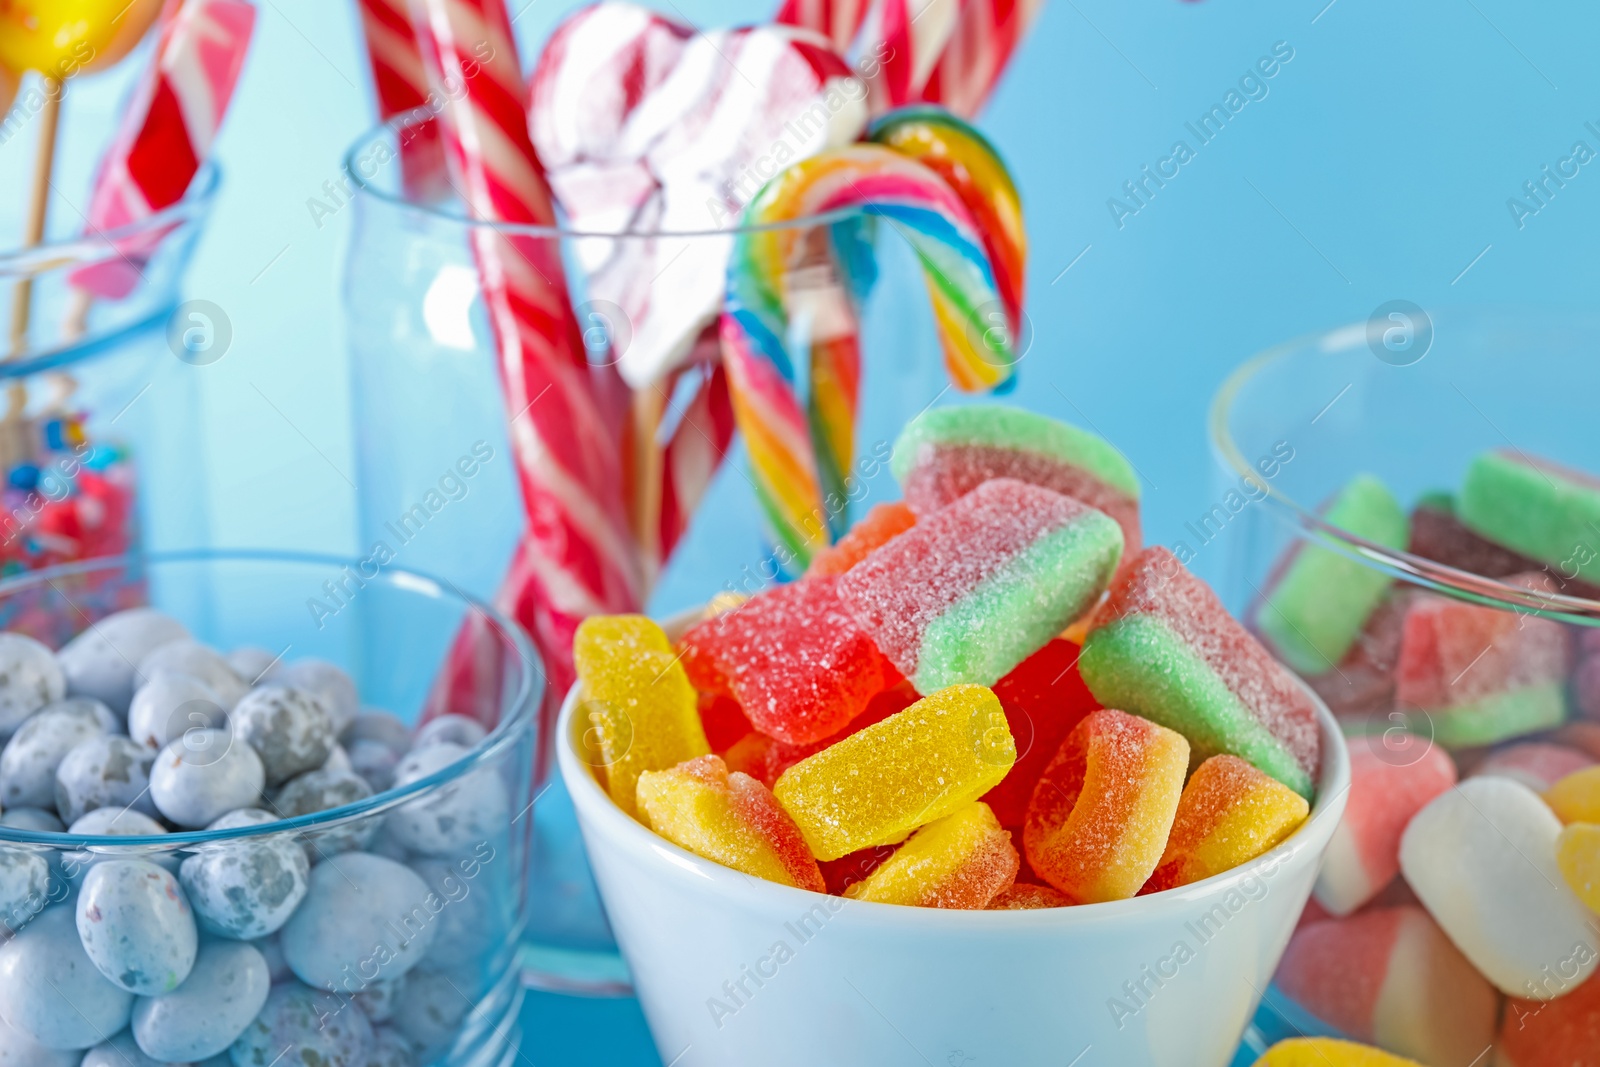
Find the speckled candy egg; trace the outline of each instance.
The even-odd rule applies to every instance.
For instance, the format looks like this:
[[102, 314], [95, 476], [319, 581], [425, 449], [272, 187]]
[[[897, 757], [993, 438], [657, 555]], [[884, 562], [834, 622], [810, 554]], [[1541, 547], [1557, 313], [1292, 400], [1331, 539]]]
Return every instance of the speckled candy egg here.
[[0, 752], [0, 806], [48, 807], [55, 802], [55, 776], [57, 768], [68, 753], [79, 744], [104, 732], [89, 718], [63, 710], [46, 709], [28, 719]]
[[508, 897], [493, 884], [496, 862], [504, 868], [504, 860], [487, 846], [483, 847], [484, 861], [474, 856], [452, 860], [426, 858], [413, 861], [410, 866], [424, 881], [442, 904], [436, 922], [438, 933], [427, 955], [426, 966], [440, 970], [479, 965], [501, 949], [509, 950], [512, 917], [506, 914]]
[[411, 1041], [392, 1026], [379, 1026], [374, 1028], [373, 1040], [368, 1054], [367, 1067], [414, 1067], [417, 1061], [415, 1048]]
[[230, 708], [251, 688], [229, 665], [222, 655], [209, 647], [191, 639], [184, 638], [161, 645], [146, 656], [138, 665], [138, 675], [147, 680], [164, 671], [193, 677], [205, 683], [217, 696], [224, 708]]
[[151, 608], [140, 608], [115, 613], [99, 621], [63, 647], [56, 656], [65, 674], [68, 694], [97, 698], [121, 715], [126, 715], [135, 685], [136, 665], [153, 650], [164, 644], [188, 636], [185, 628], [173, 618]]
[[174, 823], [185, 828], [200, 828], [231, 811], [252, 806], [260, 795], [265, 781], [262, 763], [254, 749], [223, 730], [193, 730], [164, 747], [151, 770], [151, 794], [159, 812]]
[[[493, 771], [480, 768], [466, 773], [397, 808], [387, 819], [391, 834], [410, 850], [427, 855], [447, 855], [470, 850], [475, 843], [503, 836], [509, 820], [508, 801], [504, 787]], [[400, 787], [426, 777], [467, 756], [465, 748], [449, 742], [441, 742], [408, 754], [396, 768], [395, 787]]]
[[[188, 979], [174, 991], [158, 997], [138, 999], [132, 1014], [132, 1032], [141, 1049], [157, 1060], [195, 1063], [230, 1049], [267, 1005], [271, 983], [267, 964], [259, 952], [250, 944], [225, 940], [208, 940], [202, 945]], [[296, 1055], [296, 1064], [310, 1064]]]
[[59, 712], [79, 717], [97, 726], [100, 731], [107, 734], [118, 735], [126, 733], [123, 718], [102, 701], [95, 698], [82, 696], [70, 696], [45, 706], [40, 712]]
[[66, 691], [65, 676], [52, 652], [40, 642], [21, 634], [0, 633], [0, 741], [9, 738], [27, 717], [47, 704], [62, 699]]
[[0, 1001], [8, 1022], [33, 1040], [55, 1049], [87, 1049], [122, 1030], [130, 1018], [134, 996], [106, 979], [87, 956], [81, 944], [71, 907], [59, 906], [47, 908], [0, 949]]
[[410, 975], [403, 990], [394, 1025], [421, 1050], [419, 1058], [423, 1063], [438, 1058], [454, 1039], [473, 1004], [446, 974], [430, 970], [419, 969]]
[[412, 750], [418, 750], [440, 743], [450, 743], [469, 749], [477, 745], [487, 734], [486, 728], [476, 720], [460, 714], [447, 714], [432, 718], [417, 731]]
[[266, 785], [275, 787], [298, 775], [321, 767], [332, 751], [335, 735], [329, 715], [319, 699], [308, 691], [276, 685], [269, 685], [252, 690], [235, 707], [229, 717], [234, 735], [252, 747], [260, 757], [266, 776]]
[[22, 927], [45, 907], [49, 891], [50, 866], [45, 853], [16, 846], [0, 846], [0, 929], [16, 930]]
[[[288, 819], [323, 811], [370, 798], [374, 792], [364, 780], [352, 772], [331, 770], [324, 768], [298, 776], [286, 783], [273, 799], [273, 809], [281, 818]], [[314, 859], [320, 860], [336, 853], [363, 848], [377, 830], [380, 820], [368, 817], [352, 819], [339, 824], [306, 831], [305, 839]]]
[[348, 759], [352, 770], [368, 783], [375, 793], [385, 791], [393, 785], [395, 771], [404, 754], [379, 741], [360, 739], [350, 743], [348, 750]]
[[43, 808], [28, 807], [8, 808], [0, 817], [0, 826], [43, 832], [61, 832], [67, 827], [56, 814]]
[[435, 918], [425, 903], [430, 891], [421, 878], [405, 865], [369, 853], [353, 852], [332, 857], [313, 868], [307, 897], [279, 934], [285, 957], [297, 977], [316, 988], [342, 988], [346, 967], [361, 975], [390, 980], [404, 974], [425, 955], [436, 933]]
[[199, 935], [190, 905], [177, 880], [167, 870], [141, 859], [109, 859], [94, 866], [85, 877], [76, 906], [76, 923], [85, 952], [108, 980], [135, 994], [152, 997], [175, 990], [187, 977], [195, 961]]
[[0, 1067], [78, 1067], [83, 1053], [75, 1050], [56, 1050], [45, 1047], [24, 1033], [10, 1026], [0, 1016]]
[[374, 741], [382, 743], [402, 754], [411, 748], [411, 730], [399, 717], [390, 712], [373, 708], [368, 708], [360, 711], [356, 717], [341, 734], [340, 739], [347, 746], [356, 741]]
[[85, 1054], [79, 1067], [165, 1067], [164, 1063], [149, 1056], [141, 1050], [130, 1031], [124, 1031], [111, 1039], [96, 1045]]
[[158, 670], [133, 695], [128, 714], [128, 735], [142, 745], [158, 750], [191, 730], [224, 728], [228, 722], [226, 708], [219, 694], [203, 681], [190, 675]]
[[230, 1054], [234, 1067], [271, 1067], [287, 1048], [295, 1050], [296, 1059], [305, 1067], [364, 1067], [373, 1036], [370, 1023], [352, 1001], [292, 981], [273, 988], [261, 1012], [231, 1047]]
[[342, 744], [335, 743], [327, 759], [322, 766], [320, 770], [329, 771], [339, 771], [353, 773], [353, 769], [348, 752]]
[[298, 659], [280, 668], [272, 679], [274, 683], [310, 692], [318, 698], [329, 715], [336, 737], [355, 721], [360, 709], [359, 693], [353, 679], [343, 670], [328, 662], [312, 658]]
[[[205, 928], [226, 937], [242, 940], [259, 939], [280, 929], [307, 893], [310, 868], [305, 852], [290, 835], [267, 835], [198, 846], [183, 862], [179, 878]], [[245, 810], [228, 814], [208, 827], [209, 831], [277, 821], [265, 811]]]
[[256, 646], [241, 646], [227, 652], [223, 658], [236, 675], [248, 685], [253, 686], [263, 681], [268, 673], [277, 665], [281, 654]]
[[105, 807], [87, 813], [72, 823], [69, 828], [70, 834], [86, 836], [142, 836], [167, 834], [167, 829], [150, 816], [133, 809], [120, 809]]
[[55, 786], [55, 806], [62, 819], [70, 824], [89, 812], [103, 807], [132, 808], [152, 816], [157, 814], [149, 794], [149, 775], [156, 753], [126, 737], [101, 735], [86, 740], [70, 750], [57, 767]]
[[372, 1023], [388, 1022], [393, 1016], [398, 1006], [400, 995], [407, 977], [403, 975], [393, 979], [381, 979], [367, 982], [359, 991], [353, 994], [353, 999]]

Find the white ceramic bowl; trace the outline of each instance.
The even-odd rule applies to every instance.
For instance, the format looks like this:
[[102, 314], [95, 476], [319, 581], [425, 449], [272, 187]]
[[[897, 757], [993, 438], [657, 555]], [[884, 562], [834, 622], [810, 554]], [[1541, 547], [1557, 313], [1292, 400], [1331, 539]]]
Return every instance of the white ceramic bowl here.
[[1288, 841], [1256, 860], [1209, 880], [1150, 897], [1059, 909], [992, 912], [951, 911], [859, 902], [780, 886], [699, 858], [653, 834], [613, 805], [582, 758], [581, 724], [574, 721], [575, 694], [569, 693], [559, 719], [557, 753], [600, 891], [662, 1059], [669, 1067], [1034, 1067], [1221, 1067], [1228, 1064], [1290, 937], [1344, 806], [1349, 784], [1348, 752], [1332, 715], [1317, 701], [1323, 752], [1319, 792], [1309, 820]]

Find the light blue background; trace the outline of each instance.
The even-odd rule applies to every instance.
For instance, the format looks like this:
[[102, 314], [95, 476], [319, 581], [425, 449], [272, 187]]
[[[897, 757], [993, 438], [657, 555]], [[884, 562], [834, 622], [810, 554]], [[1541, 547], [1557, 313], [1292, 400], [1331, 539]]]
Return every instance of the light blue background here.
[[[1425, 0], [1397, 6], [1366, 0], [1205, 0], [1051, 0], [983, 120], [1020, 179], [1032, 245], [1028, 305], [1036, 336], [1017, 398], [1046, 412], [1093, 423], [1127, 453], [1145, 478], [1148, 539], [1167, 542], [1210, 502], [1212, 477], [1203, 424], [1204, 403], [1230, 367], [1247, 355], [1290, 336], [1363, 319], [1383, 302], [1593, 304], [1597, 284], [1593, 238], [1600, 229], [1600, 165], [1590, 164], [1519, 230], [1506, 201], [1580, 139], [1599, 149], [1600, 71], [1592, 60], [1600, 19], [1573, 0], [1530, 8], [1507, 0]], [[233, 350], [205, 373], [204, 408], [171, 415], [205, 422], [215, 542], [354, 551], [353, 462], [335, 270], [348, 212], [315, 225], [305, 203], [338, 174], [340, 152], [373, 118], [352, 5], [323, 0], [262, 0], [257, 41], [217, 151], [227, 181], [188, 289], [224, 307], [234, 326]], [[1281, 40], [1295, 57], [1152, 201], [1118, 228], [1105, 203], [1180, 138], [1196, 143], [1185, 129]], [[128, 70], [79, 80], [69, 93], [56, 222], [70, 230], [95, 156]], [[12, 233], [27, 157], [25, 135], [0, 148], [0, 219]], [[668, 0], [664, 9], [705, 26], [752, 18], [763, 10], [710, 0]], [[530, 0], [516, 19], [525, 59], [572, 2]], [[565, 1062], [549, 1032], [529, 1039], [531, 1063]], [[596, 1017], [591, 1005], [581, 1025], [606, 1040], [639, 1035]]]

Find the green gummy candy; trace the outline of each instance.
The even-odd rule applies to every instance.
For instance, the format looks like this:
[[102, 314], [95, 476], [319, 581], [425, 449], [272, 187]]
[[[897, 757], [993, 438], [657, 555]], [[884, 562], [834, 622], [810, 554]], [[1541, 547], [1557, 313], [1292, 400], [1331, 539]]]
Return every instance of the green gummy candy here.
[[1189, 740], [1194, 764], [1219, 752], [1240, 757], [1308, 799], [1313, 795], [1314, 782], [1287, 747], [1280, 743], [1197, 654], [1162, 621], [1145, 616], [1132, 615], [1091, 631], [1080, 653], [1079, 668], [1084, 680], [1102, 705], [1130, 712], [1183, 734]]
[[1559, 726], [1566, 718], [1566, 700], [1564, 683], [1557, 681], [1505, 691], [1467, 704], [1428, 710], [1436, 741], [1449, 748], [1479, 747]]
[[1475, 532], [1506, 547], [1559, 568], [1563, 578], [1600, 582], [1600, 482], [1556, 465], [1496, 451], [1481, 454], [1469, 466], [1458, 503], [1460, 520]]
[[[1299, 673], [1315, 675], [1328, 671], [1347, 655], [1393, 580], [1379, 569], [1316, 543], [1306, 542], [1257, 610], [1254, 623], [1284, 661]], [[1406, 548], [1409, 522], [1398, 501], [1377, 478], [1363, 473], [1344, 486], [1323, 516], [1324, 521], [1353, 535], [1398, 551]]]
[[975, 404], [931, 409], [907, 424], [894, 445], [890, 470], [903, 485], [923, 449], [938, 445], [995, 447], [1036, 453], [1083, 470], [1131, 499], [1140, 499], [1139, 481], [1131, 465], [1113, 445], [1093, 433], [1037, 413], [1003, 405]]

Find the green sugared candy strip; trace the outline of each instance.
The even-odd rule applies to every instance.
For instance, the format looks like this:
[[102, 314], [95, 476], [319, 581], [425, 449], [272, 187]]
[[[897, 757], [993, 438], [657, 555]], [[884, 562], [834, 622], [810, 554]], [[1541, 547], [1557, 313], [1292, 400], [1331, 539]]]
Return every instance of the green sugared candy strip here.
[[[1255, 624], [1282, 659], [1301, 674], [1322, 674], [1340, 662], [1352, 647], [1393, 580], [1378, 569], [1318, 544], [1306, 542], [1257, 610]], [[1409, 522], [1398, 501], [1377, 478], [1363, 473], [1345, 486], [1322, 516], [1325, 522], [1353, 535], [1398, 551], [1406, 548]]]
[[1103, 483], [1137, 501], [1140, 495], [1139, 481], [1132, 467], [1117, 449], [1098, 435], [1042, 415], [1010, 406], [977, 404], [930, 409], [907, 424], [895, 444], [891, 461], [892, 472], [903, 485], [922, 450], [931, 446], [984, 446], [1032, 452], [1084, 470]]
[[1194, 763], [1222, 752], [1242, 758], [1303, 796], [1312, 797], [1315, 783], [1294, 757], [1239, 700], [1216, 673], [1167, 625], [1148, 616], [1132, 615], [1091, 631], [1078, 658], [1081, 675], [1102, 705], [1117, 708], [1145, 718], [1183, 734], [1190, 743]]
[[913, 684], [919, 693], [932, 693], [952, 685], [968, 683], [992, 685], [1091, 608], [1108, 585], [1123, 552], [1123, 535], [1117, 523], [1098, 510], [1086, 509], [1075, 521], [1036, 541], [927, 625], [919, 647]]
[[1525, 461], [1517, 456], [1497, 451], [1481, 454], [1469, 466], [1458, 503], [1460, 520], [1475, 532], [1513, 550], [1560, 568], [1562, 577], [1600, 583], [1600, 485], [1552, 464]]
[[1509, 690], [1466, 704], [1426, 710], [1433, 724], [1434, 740], [1449, 748], [1478, 747], [1559, 726], [1566, 718], [1565, 683], [1557, 681]]

